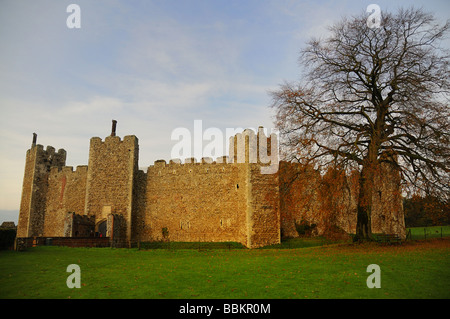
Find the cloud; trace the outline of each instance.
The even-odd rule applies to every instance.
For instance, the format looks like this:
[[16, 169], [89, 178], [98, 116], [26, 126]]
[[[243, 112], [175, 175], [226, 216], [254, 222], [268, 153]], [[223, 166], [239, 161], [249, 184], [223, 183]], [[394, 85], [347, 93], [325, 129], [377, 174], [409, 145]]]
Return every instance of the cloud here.
[[[122, 109], [122, 105], [121, 101], [116, 98], [108, 97], [96, 96], [92, 96], [88, 102], [76, 101], [70, 101], [59, 109], [58, 108], [56, 116], [83, 116], [90, 113], [97, 113], [118, 112]], [[51, 118], [55, 118], [53, 115]]]

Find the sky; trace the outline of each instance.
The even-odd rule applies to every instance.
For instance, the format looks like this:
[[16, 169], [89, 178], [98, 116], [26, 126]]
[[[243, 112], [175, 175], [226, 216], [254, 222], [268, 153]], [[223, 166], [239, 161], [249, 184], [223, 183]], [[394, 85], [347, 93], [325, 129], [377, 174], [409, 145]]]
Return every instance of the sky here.
[[[179, 127], [194, 131], [194, 121], [201, 120], [203, 132], [208, 128], [217, 128], [224, 132], [228, 128], [274, 128], [270, 93], [286, 81], [297, 81], [301, 73], [298, 63], [299, 52], [312, 37], [323, 37], [327, 35], [327, 27], [343, 17], [364, 13], [368, 5], [374, 3], [383, 10], [394, 11], [399, 7], [422, 7], [443, 21], [450, 18], [450, 2], [446, 0], [402, 1], [356, 1], [244, 0], [162, 0], [156, 1], [120, 0], [0, 0], [0, 221], [18, 221], [26, 151], [30, 148], [33, 132], [38, 133], [37, 143], [67, 150], [66, 166], [88, 165], [89, 139], [95, 136], [104, 138], [111, 133], [111, 119], [117, 120], [117, 136], [136, 135], [139, 140], [139, 166], [144, 169], [159, 159], [171, 160], [171, 149], [179, 142], [171, 138], [173, 131]], [[72, 2], [80, 7], [80, 28], [69, 28], [66, 21], [73, 11], [66, 12]]]

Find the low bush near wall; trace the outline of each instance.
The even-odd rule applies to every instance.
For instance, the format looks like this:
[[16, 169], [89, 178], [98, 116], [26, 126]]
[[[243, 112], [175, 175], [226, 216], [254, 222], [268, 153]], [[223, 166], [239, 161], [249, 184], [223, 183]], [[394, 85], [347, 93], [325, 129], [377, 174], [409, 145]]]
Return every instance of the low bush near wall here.
[[16, 236], [16, 230], [14, 229], [0, 229], [0, 250], [11, 249], [12, 249], [14, 245], [14, 241]]

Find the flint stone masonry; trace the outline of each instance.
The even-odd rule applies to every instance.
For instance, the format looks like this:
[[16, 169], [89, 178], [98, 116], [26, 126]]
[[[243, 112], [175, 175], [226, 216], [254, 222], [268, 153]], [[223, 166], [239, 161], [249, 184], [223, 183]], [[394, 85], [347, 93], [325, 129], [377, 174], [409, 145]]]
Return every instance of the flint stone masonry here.
[[[331, 225], [350, 233], [355, 231], [357, 190], [351, 177], [342, 175], [338, 180], [333, 192], [336, 197], [330, 201], [324, 194], [331, 193], [325, 184], [326, 177], [311, 169], [306, 170], [293, 163], [279, 162], [275, 149], [277, 145], [276, 135], [266, 136], [261, 126], [256, 133], [248, 129], [230, 139], [230, 155], [217, 158], [189, 158], [183, 162], [178, 159], [155, 161], [145, 172], [138, 169], [139, 151], [138, 138], [132, 135], [121, 138], [115, 134], [117, 122], [113, 122], [112, 134], [104, 139], [93, 137], [90, 141], [88, 166], [79, 166], [75, 169], [65, 166], [66, 152], [49, 146], [46, 150], [33, 139], [32, 147], [27, 151], [17, 238], [43, 237], [67, 238], [106, 237], [113, 244], [128, 246], [133, 242], [142, 241], [238, 242], [250, 248], [254, 248], [279, 243], [282, 237], [297, 237], [296, 225], [301, 219], [318, 224], [317, 234], [327, 233]], [[381, 196], [381, 201], [373, 212], [372, 225], [382, 232], [404, 235], [404, 218], [401, 203], [399, 176], [394, 167], [386, 167], [376, 182], [379, 187], [373, 196]], [[272, 174], [264, 174], [262, 168], [274, 164], [280, 169]], [[333, 214], [324, 214], [331, 209]]]
[[54, 148], [49, 146], [44, 150], [43, 146], [35, 143], [37, 138], [33, 137], [33, 143], [31, 149], [28, 150], [26, 154], [24, 179], [23, 180], [22, 197], [21, 201], [17, 237], [42, 236], [44, 232], [44, 222], [46, 207], [46, 200], [49, 183], [48, 177], [51, 166], [60, 169], [65, 166], [66, 154], [65, 150], [61, 149], [56, 152]]
[[[305, 167], [299, 164], [280, 162], [279, 177], [280, 197], [281, 229], [284, 237], [298, 237], [296, 226], [302, 223], [315, 226], [313, 230], [313, 235], [326, 235], [332, 232], [355, 233], [357, 220], [358, 188], [359, 172], [353, 172], [346, 174], [342, 171], [330, 169], [323, 177], [319, 172], [309, 167]], [[396, 234], [404, 240], [406, 236], [399, 171], [390, 163], [385, 162], [380, 165], [372, 195], [374, 204], [372, 208], [372, 233]]]

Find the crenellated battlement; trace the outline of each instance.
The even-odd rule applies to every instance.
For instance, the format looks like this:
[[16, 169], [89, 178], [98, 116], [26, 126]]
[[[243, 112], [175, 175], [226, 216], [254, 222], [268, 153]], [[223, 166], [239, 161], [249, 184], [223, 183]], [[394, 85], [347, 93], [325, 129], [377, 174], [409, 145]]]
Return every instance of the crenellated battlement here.
[[40, 144], [34, 144], [31, 148], [27, 150], [27, 156], [31, 156], [31, 154], [35, 154], [33, 155], [36, 156], [41, 160], [47, 161], [51, 163], [56, 159], [55, 163], [58, 162], [58, 163], [65, 162], [67, 154], [67, 153], [64, 149], [60, 149], [56, 152], [55, 153], [55, 148], [49, 145], [44, 150], [44, 146]]
[[78, 167], [77, 165], [75, 171], [73, 170], [73, 166], [67, 166], [59, 167], [55, 166], [50, 168], [50, 174], [53, 175], [60, 173], [67, 175], [71, 173], [74, 174], [86, 174], [88, 170], [88, 166], [86, 165], [79, 165]]
[[202, 165], [233, 164], [237, 164], [232, 162], [231, 162], [228, 156], [221, 156], [217, 157], [215, 161], [210, 157], [204, 157], [199, 161], [193, 157], [184, 159], [184, 163], [180, 158], [172, 159], [167, 164], [166, 160], [158, 160], [154, 161], [154, 164], [149, 166], [148, 169], [157, 168], [162, 168], [166, 167], [168, 168], [182, 166]]
[[127, 135], [122, 139], [118, 136], [108, 136], [103, 139], [99, 137], [92, 137], [90, 140], [92, 145], [114, 144], [124, 143], [132, 143], [134, 144], [139, 139], [134, 135]]
[[260, 126], [256, 132], [251, 129], [245, 129], [242, 133], [238, 133], [234, 136], [230, 137], [229, 142], [229, 157], [231, 162], [244, 163], [258, 163], [263, 165], [272, 164], [278, 164], [279, 160], [278, 151], [278, 134], [272, 133], [268, 136], [265, 134], [264, 127]]

